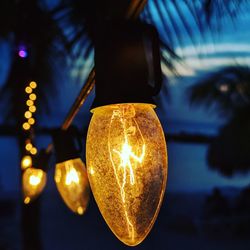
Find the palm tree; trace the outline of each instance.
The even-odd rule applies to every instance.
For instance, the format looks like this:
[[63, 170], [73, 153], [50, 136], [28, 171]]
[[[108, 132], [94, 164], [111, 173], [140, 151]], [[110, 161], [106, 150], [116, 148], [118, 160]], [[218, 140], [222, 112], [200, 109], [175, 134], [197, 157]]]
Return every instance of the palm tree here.
[[204, 105], [208, 108], [214, 108], [221, 115], [227, 117], [227, 123], [220, 129], [219, 134], [215, 140], [210, 144], [207, 156], [209, 165], [224, 175], [230, 176], [238, 172], [244, 173], [250, 170], [250, 158], [249, 154], [250, 146], [250, 94], [250, 67], [237, 65], [223, 68], [207, 76], [190, 89], [190, 102], [194, 105]]

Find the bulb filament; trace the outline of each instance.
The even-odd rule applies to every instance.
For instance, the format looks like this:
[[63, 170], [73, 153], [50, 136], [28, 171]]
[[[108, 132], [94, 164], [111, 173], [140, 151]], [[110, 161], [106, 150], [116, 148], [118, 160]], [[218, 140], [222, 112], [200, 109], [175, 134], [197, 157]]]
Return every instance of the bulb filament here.
[[[110, 158], [113, 168], [117, 183], [119, 187], [125, 213], [125, 217], [126, 217], [129, 235], [132, 240], [134, 240], [134, 226], [129, 217], [126, 204], [126, 197], [125, 186], [127, 183], [127, 171], [129, 171], [129, 184], [134, 185], [136, 181], [134, 172], [138, 163], [141, 164], [145, 156], [145, 152], [146, 148], [143, 136], [137, 123], [134, 117], [135, 111], [133, 106], [129, 105], [130, 110], [127, 118], [125, 113], [129, 109], [119, 110], [114, 110], [112, 115], [111, 120], [109, 127], [109, 138], [108, 143]], [[110, 135], [112, 127], [112, 122], [119, 121], [121, 125], [122, 129], [123, 138], [123, 142], [120, 150], [112, 148], [110, 140], [111, 136]], [[142, 141], [142, 146], [134, 145], [137, 151], [141, 151], [140, 155], [138, 155], [134, 152], [132, 147], [129, 142], [129, 138], [133, 137], [138, 130], [140, 137]], [[114, 153], [118, 158], [118, 160], [115, 160], [112, 153]], [[119, 176], [120, 170], [122, 177], [120, 181]], [[139, 142], [137, 139], [137, 145]]]
[[77, 183], [79, 183], [79, 179], [77, 171], [76, 172], [75, 168], [68, 164], [66, 164], [66, 170], [67, 174], [66, 175], [65, 184], [68, 186], [72, 184], [73, 183], [79, 184]]

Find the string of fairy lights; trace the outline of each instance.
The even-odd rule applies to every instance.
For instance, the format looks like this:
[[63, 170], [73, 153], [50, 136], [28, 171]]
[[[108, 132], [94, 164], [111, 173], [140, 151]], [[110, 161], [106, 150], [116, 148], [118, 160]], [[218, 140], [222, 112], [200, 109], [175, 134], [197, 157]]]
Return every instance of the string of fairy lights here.
[[[28, 83], [24, 90], [27, 97], [26, 102], [26, 109], [24, 112], [24, 117], [25, 119], [22, 125], [22, 129], [27, 132], [32, 131], [34, 125], [35, 125], [36, 121], [34, 117], [35, 113], [37, 109], [35, 104], [36, 102], [37, 96], [35, 92], [36, 92], [37, 84], [35, 81], [30, 81], [32, 82], [28, 82]], [[33, 156], [37, 154], [37, 149], [34, 145], [31, 138], [27, 138], [25, 142], [25, 151], [26, 153], [22, 159], [21, 163], [21, 167], [23, 170], [27, 168], [32, 166], [32, 156]]]
[[[100, 95], [108, 96], [106, 92], [96, 91], [94, 104], [98, 103], [93, 113], [88, 130], [86, 145], [86, 167], [80, 156], [82, 149], [78, 131], [74, 131], [73, 127], [66, 126], [53, 130], [51, 147], [56, 157], [54, 180], [61, 197], [70, 210], [79, 215], [83, 215], [87, 209], [90, 198], [91, 189], [102, 215], [113, 233], [125, 244], [129, 246], [134, 246], [142, 242], [150, 231], [155, 221], [161, 205], [167, 179], [167, 152], [164, 134], [159, 120], [153, 109], [154, 105], [149, 104], [147, 81], [138, 80], [143, 83], [142, 90], [145, 96], [137, 94], [138, 103], [130, 103], [130, 99], [125, 101], [121, 101], [119, 94], [114, 98], [117, 103], [109, 99], [107, 103]], [[33, 81], [27, 83], [24, 90], [27, 97], [22, 128], [27, 136], [25, 143], [25, 153], [21, 163], [22, 171], [22, 186], [24, 203], [28, 204], [35, 200], [42, 192], [47, 182], [47, 170], [51, 149], [42, 150], [38, 151], [33, 142], [33, 127], [36, 122], [35, 118], [36, 106], [36, 93], [37, 83]], [[124, 43], [123, 39], [128, 37], [138, 31], [138, 35], [132, 45], [130, 38], [128, 44], [138, 49], [138, 56], [146, 52], [141, 44], [145, 41], [151, 43], [153, 48], [146, 51], [152, 56], [151, 67], [157, 67], [156, 72], [160, 72], [160, 58], [155, 51], [159, 51], [159, 42], [151, 27], [128, 22], [125, 30], [130, 32], [127, 37], [122, 37], [117, 29], [111, 30], [119, 37], [118, 42]], [[71, 123], [74, 117], [93, 87], [94, 79], [90, 77], [86, 89], [78, 96], [79, 105], [73, 105], [73, 110], [70, 114], [67, 123]], [[110, 55], [114, 52], [112, 47], [107, 47], [96, 53], [100, 64], [105, 68], [106, 62], [100, 63], [106, 52]], [[135, 12], [130, 18], [138, 15], [138, 8], [147, 2], [143, 0], [136, 5], [136, 0], [132, 5]], [[103, 88], [115, 95], [117, 83], [115, 80], [109, 87]], [[127, 88], [131, 90], [137, 78], [132, 79], [130, 85], [126, 83]], [[115, 71], [108, 63], [107, 76]], [[100, 88], [100, 81], [104, 85], [107, 81], [102, 82], [98, 76], [99, 82], [95, 83], [96, 89]], [[101, 72], [95, 70], [91, 75], [97, 75]], [[143, 67], [148, 67], [148, 62], [144, 61]], [[152, 97], [157, 93], [152, 88]], [[122, 77], [126, 71], [118, 72]], [[125, 57], [117, 57], [123, 62]], [[136, 69], [141, 70], [140, 66], [135, 65]], [[20, 57], [25, 57], [23, 53]]]

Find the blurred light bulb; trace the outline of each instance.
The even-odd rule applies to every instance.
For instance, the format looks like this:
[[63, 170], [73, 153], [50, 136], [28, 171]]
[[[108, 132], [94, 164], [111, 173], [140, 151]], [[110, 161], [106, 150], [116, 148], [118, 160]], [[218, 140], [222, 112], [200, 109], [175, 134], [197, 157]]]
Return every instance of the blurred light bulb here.
[[37, 149], [34, 147], [32, 147], [30, 151], [31, 154], [33, 155], [37, 154]]
[[36, 99], [36, 95], [33, 93], [29, 95], [29, 99], [33, 101], [37, 100]]
[[36, 107], [34, 106], [30, 106], [29, 109], [30, 112], [34, 113], [36, 111]]
[[93, 110], [93, 116], [89, 125], [86, 148], [87, 166], [88, 175], [92, 191], [99, 208], [106, 222], [115, 235], [123, 242], [128, 245], [133, 246], [138, 244], [143, 241], [150, 231], [157, 217], [162, 201], [165, 190], [167, 178], [167, 157], [166, 144], [162, 128], [157, 116], [153, 109], [154, 106], [149, 104], [119, 104], [100, 107]]
[[28, 122], [30, 125], [34, 125], [35, 123], [35, 119], [34, 118], [30, 118], [29, 117]]
[[26, 105], [30, 107], [30, 106], [34, 105], [34, 102], [31, 100], [27, 100], [26, 103]]
[[31, 91], [33, 91], [31, 87], [26, 87], [25, 90], [26, 93], [29, 94], [33, 92]]
[[35, 89], [37, 87], [37, 83], [33, 81], [31, 81], [30, 84], [29, 84], [32, 89]]
[[30, 128], [30, 124], [26, 122], [25, 123], [24, 122], [22, 126], [24, 130], [29, 130]]
[[25, 118], [28, 119], [32, 117], [32, 113], [30, 111], [26, 111], [24, 115]]
[[22, 158], [21, 163], [21, 167], [23, 170], [32, 166], [32, 160], [31, 156], [27, 155], [26, 155]]
[[32, 148], [33, 147], [31, 143], [27, 143], [25, 146], [25, 149], [28, 151], [30, 151]]
[[87, 175], [86, 169], [83, 163], [80, 158], [74, 159], [59, 163], [56, 164], [55, 174], [54, 178], [59, 192], [62, 198], [66, 204], [72, 211], [81, 215], [84, 213], [88, 205], [89, 199], [89, 189], [90, 191]]
[[23, 174], [22, 181], [22, 186], [24, 198], [24, 203], [26, 204], [30, 203], [30, 201], [34, 200], [43, 190], [45, 186], [46, 182], [47, 179], [46, 174], [43, 170], [34, 168], [27, 168]]

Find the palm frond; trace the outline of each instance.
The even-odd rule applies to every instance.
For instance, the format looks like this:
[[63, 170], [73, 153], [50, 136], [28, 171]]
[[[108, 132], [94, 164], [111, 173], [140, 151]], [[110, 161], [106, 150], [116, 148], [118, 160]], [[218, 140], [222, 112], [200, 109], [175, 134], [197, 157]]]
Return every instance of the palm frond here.
[[249, 105], [250, 101], [250, 68], [246, 66], [241, 66], [231, 66], [223, 68], [217, 71], [205, 76], [193, 86], [188, 90], [189, 97], [191, 105], [203, 105], [207, 107], [212, 107], [216, 103], [217, 111], [222, 112], [226, 114], [232, 114], [238, 110], [239, 108], [243, 108]]

